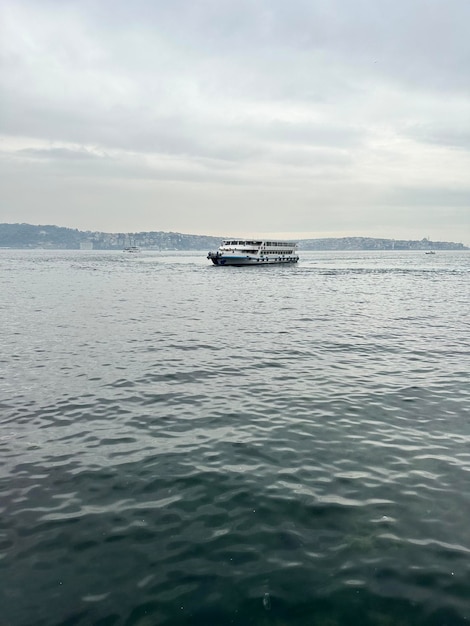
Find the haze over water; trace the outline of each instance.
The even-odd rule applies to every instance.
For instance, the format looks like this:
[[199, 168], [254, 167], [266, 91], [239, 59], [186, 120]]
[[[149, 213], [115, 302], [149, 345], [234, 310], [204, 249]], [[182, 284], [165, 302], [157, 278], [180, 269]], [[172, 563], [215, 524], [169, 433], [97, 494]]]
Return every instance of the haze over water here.
[[470, 587], [469, 252], [354, 252], [302, 253], [299, 265], [246, 268], [214, 268], [201, 253], [146, 253], [1, 250], [1, 298], [0, 537], [0, 623], [10, 626], [272, 625], [277, 626], [460, 626], [470, 622]]

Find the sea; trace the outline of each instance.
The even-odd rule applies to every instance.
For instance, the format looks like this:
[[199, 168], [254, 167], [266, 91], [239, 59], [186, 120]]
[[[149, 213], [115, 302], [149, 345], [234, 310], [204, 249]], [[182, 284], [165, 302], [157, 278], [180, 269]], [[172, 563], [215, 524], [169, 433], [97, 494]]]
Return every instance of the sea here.
[[204, 252], [156, 252], [20, 250], [0, 250], [0, 625], [10, 626], [469, 626], [470, 610], [470, 251], [437, 251], [300, 252], [299, 264], [237, 268], [212, 266]]

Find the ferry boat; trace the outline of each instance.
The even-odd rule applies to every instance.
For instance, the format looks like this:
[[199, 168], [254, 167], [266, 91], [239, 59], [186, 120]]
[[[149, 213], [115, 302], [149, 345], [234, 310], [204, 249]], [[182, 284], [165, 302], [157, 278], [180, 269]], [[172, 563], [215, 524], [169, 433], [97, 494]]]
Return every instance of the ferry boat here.
[[270, 264], [295, 263], [300, 259], [297, 253], [297, 243], [293, 242], [277, 240], [251, 240], [228, 239], [223, 240], [217, 251], [208, 253], [207, 258], [212, 261], [214, 265], [225, 266], [265, 265]]
[[136, 246], [130, 246], [123, 249], [123, 252], [134, 254], [136, 253], [140, 253], [140, 248]]

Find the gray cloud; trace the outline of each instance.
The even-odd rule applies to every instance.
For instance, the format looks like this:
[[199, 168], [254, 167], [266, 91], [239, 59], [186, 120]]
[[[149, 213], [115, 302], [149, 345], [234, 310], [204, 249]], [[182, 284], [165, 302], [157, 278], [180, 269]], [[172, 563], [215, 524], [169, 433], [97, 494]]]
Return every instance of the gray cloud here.
[[[216, 233], [250, 229], [289, 232], [352, 231], [355, 223], [371, 236], [385, 225], [391, 230], [419, 228], [427, 207], [427, 232], [452, 232], [453, 219], [457, 236], [470, 227], [465, 217], [470, 166], [470, 43], [467, 33], [470, 5], [466, 0], [398, 2], [297, 0], [290, 3], [274, 0], [191, 3], [186, 0], [146, 2], [71, 0], [64, 4], [48, 0], [6, 0], [2, 8], [0, 131], [4, 138], [1, 159], [6, 185], [0, 199], [0, 218], [18, 221], [58, 219], [60, 224], [93, 228], [98, 222], [109, 230], [177, 229]], [[93, 189], [100, 199], [98, 207], [89, 192]], [[51, 213], [54, 200], [64, 207]], [[72, 192], [74, 209], [68, 212]]]
[[422, 125], [416, 126], [408, 130], [407, 135], [412, 138], [418, 141], [443, 146], [462, 149], [470, 151], [470, 129], [457, 121], [452, 127], [452, 120], [449, 120], [445, 125], [440, 123], [433, 125]]
[[17, 151], [17, 156], [22, 157], [60, 161], [64, 160], [67, 161], [87, 160], [91, 159], [94, 160], [102, 157], [92, 153], [88, 150], [82, 149], [78, 150], [74, 150], [66, 148], [56, 148], [44, 149], [28, 148]]
[[445, 205], [449, 211], [457, 210], [459, 213], [462, 209], [467, 210], [470, 204], [470, 183], [466, 188], [458, 189], [436, 187], [431, 185], [425, 188], [407, 187], [396, 187], [388, 193], [387, 201], [392, 205], [412, 207], [417, 206], [426, 207], [434, 211]]

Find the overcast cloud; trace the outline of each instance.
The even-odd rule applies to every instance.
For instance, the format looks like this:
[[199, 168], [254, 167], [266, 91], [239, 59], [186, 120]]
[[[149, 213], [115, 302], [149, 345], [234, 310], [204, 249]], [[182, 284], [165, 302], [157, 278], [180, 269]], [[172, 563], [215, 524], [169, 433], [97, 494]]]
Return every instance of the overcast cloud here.
[[165, 230], [214, 235], [258, 235], [271, 233], [307, 237], [355, 235], [444, 239], [470, 243], [470, 2], [466, 0], [226, 0], [132, 0], [32, 0], [4, 0], [1, 11], [0, 222], [54, 223], [84, 229], [115, 231]]

